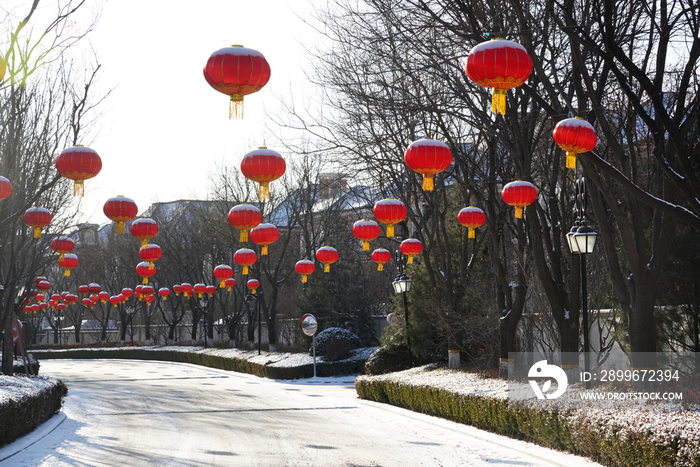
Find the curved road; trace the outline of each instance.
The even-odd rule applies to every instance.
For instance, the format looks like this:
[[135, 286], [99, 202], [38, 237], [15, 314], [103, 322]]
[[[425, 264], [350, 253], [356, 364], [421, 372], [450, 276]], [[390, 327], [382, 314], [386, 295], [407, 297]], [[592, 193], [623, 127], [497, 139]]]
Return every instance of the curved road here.
[[[258, 466], [378, 466], [563, 466], [570, 467], [599, 465], [583, 459], [431, 417], [357, 399], [352, 377], [284, 382], [183, 364], [156, 362], [112, 360], [57, 360], [41, 362], [42, 374], [62, 379], [69, 387], [60, 424], [48, 434], [34, 434], [0, 450], [0, 466]], [[22, 442], [37, 442], [22, 450]]]

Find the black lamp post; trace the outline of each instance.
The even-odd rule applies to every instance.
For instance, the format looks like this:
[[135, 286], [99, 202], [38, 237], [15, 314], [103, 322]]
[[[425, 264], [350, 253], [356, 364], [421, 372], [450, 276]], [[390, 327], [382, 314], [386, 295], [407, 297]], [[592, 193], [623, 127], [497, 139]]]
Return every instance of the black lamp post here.
[[[131, 328], [131, 342], [132, 346], [134, 345], [134, 341], [133, 320], [136, 309], [135, 308], [132, 304], [128, 304], [125, 309], [126, 312], [129, 317], [129, 321]], [[60, 339], [60, 331], [59, 333], [59, 341]]]
[[250, 302], [253, 301], [254, 297], [250, 290], [249, 290], [245, 298], [246, 305], [246, 309], [248, 321], [247, 326], [249, 326], [248, 329], [249, 349], [251, 350], [255, 348], [251, 344], [253, 338], [254, 340], [254, 334], [251, 335], [251, 332], [254, 332], [254, 330], [250, 328], [251, 324], [250, 319], [251, 321], [250, 306]]
[[402, 253], [398, 250], [396, 250], [395, 255], [396, 263], [398, 266], [398, 272], [399, 276], [392, 283], [395, 293], [403, 296], [403, 300], [405, 313], [405, 322], [406, 342], [408, 350], [408, 355], [409, 365], [412, 366], [412, 358], [409, 331], [409, 311], [407, 299], [407, 294], [411, 288], [412, 280], [406, 275], [405, 266]]
[[[590, 372], [588, 311], [587, 304], [586, 256], [593, 252], [597, 235], [595, 231], [587, 225], [587, 220], [585, 215], [587, 190], [585, 179], [583, 177], [576, 181], [576, 189], [575, 210], [577, 217], [575, 224], [571, 231], [566, 236], [569, 247], [572, 254], [579, 254], [580, 260], [582, 297], [581, 307], [583, 319], [584, 355], [584, 370], [587, 374]], [[585, 388], [590, 389], [590, 382], [587, 378], [585, 382]]]
[[206, 312], [209, 302], [208, 293], [203, 293], [199, 301], [199, 304], [202, 310], [203, 318], [203, 326], [202, 326], [204, 342], [204, 348], [208, 348], [207, 339], [207, 329]]

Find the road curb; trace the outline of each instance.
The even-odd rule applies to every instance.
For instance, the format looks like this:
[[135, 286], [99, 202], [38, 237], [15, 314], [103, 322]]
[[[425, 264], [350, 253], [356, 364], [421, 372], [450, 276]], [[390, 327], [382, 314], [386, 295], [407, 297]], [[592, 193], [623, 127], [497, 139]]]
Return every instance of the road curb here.
[[5, 446], [0, 449], [0, 463], [1, 463], [10, 458], [27, 449], [51, 433], [66, 420], [67, 416], [61, 411], [29, 433], [24, 436]]

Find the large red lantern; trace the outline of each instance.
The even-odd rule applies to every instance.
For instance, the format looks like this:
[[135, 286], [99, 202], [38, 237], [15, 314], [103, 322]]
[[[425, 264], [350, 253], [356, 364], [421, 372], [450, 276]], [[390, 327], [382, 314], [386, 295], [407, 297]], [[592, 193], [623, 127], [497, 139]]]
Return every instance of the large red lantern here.
[[234, 227], [241, 230], [239, 242], [248, 242], [248, 231], [261, 223], [262, 217], [261, 211], [255, 206], [248, 204], [243, 204], [232, 207], [228, 214], [228, 222]]
[[148, 244], [148, 240], [152, 238], [158, 234], [159, 228], [157, 224], [153, 219], [147, 218], [141, 218], [131, 223], [130, 230], [131, 234], [136, 238], [142, 240], [142, 248]]
[[63, 151], [56, 160], [55, 165], [58, 171], [63, 177], [74, 180], [74, 196], [84, 196], [84, 181], [94, 177], [101, 171], [102, 165], [101, 159], [97, 152], [84, 146], [79, 145], [77, 146], [68, 148]]
[[51, 245], [51, 249], [59, 254], [59, 260], [64, 256], [64, 254], [72, 252], [75, 246], [74, 240], [64, 236], [59, 236], [52, 240]]
[[58, 262], [59, 266], [65, 270], [64, 276], [70, 276], [71, 270], [78, 266], [79, 262], [78, 258], [75, 254], [71, 253], [65, 253], [62, 258], [59, 258]]
[[334, 248], [329, 246], [325, 246], [318, 249], [316, 253], [316, 258], [320, 263], [324, 264], [324, 273], [330, 272], [330, 265], [338, 261], [339, 257], [338, 251]]
[[225, 286], [227, 287], [227, 291], [230, 292], [237, 284], [236, 280], [232, 278], [225, 280]]
[[472, 81], [481, 86], [493, 88], [492, 107], [492, 112], [505, 115], [506, 105], [506, 91], [521, 86], [530, 76], [533, 66], [532, 60], [523, 46], [511, 41], [500, 39], [494, 39], [487, 42], [480, 43], [471, 50], [467, 59], [466, 68], [467, 77]]
[[434, 182], [433, 178], [434, 174], [441, 173], [449, 167], [453, 159], [452, 153], [447, 145], [440, 141], [428, 138], [415, 141], [409, 145], [404, 154], [404, 160], [407, 166], [412, 170], [423, 175], [423, 183], [422, 190], [431, 192], [434, 188]]
[[390, 251], [380, 248], [372, 251], [371, 257], [374, 262], [378, 264], [378, 271], [383, 271], [383, 265], [389, 262], [392, 256]]
[[166, 287], [163, 287], [158, 290], [159, 295], [161, 296], [163, 300], [167, 300], [167, 297], [170, 293], [170, 289]]
[[237, 45], [230, 47], [225, 47], [214, 52], [208, 59], [203, 71], [205, 79], [215, 90], [224, 94], [230, 96], [229, 118], [243, 118], [243, 100], [245, 95], [253, 94], [266, 85], [270, 78], [270, 67], [264, 56], [258, 51]]
[[286, 167], [286, 163], [279, 153], [265, 147], [261, 147], [256, 150], [250, 152], [245, 155], [241, 163], [241, 171], [245, 177], [260, 184], [258, 196], [260, 201], [270, 199], [269, 187], [269, 183], [279, 178], [285, 173]]
[[249, 270], [249, 266], [253, 264], [257, 261], [257, 255], [254, 250], [244, 248], [237, 250], [234, 254], [234, 260], [238, 265], [243, 266], [242, 275], [248, 275]]
[[39, 207], [34, 207], [27, 210], [24, 215], [24, 222], [26, 224], [34, 229], [34, 238], [41, 238], [41, 229], [49, 225], [53, 217], [47, 209]]
[[381, 229], [376, 222], [368, 219], [363, 219], [354, 223], [352, 230], [354, 236], [363, 242], [362, 247], [362, 251], [369, 251], [369, 241], [376, 239], [381, 233]]
[[43, 292], [47, 292], [51, 289], [51, 285], [49, 281], [47, 280], [42, 280], [37, 283], [37, 289]]
[[581, 153], [589, 152], [596, 146], [598, 138], [593, 127], [590, 123], [579, 117], [562, 120], [558, 123], [553, 131], [553, 137], [555, 141], [560, 147], [566, 151], [566, 168], [576, 169], [576, 154]]
[[515, 214], [515, 218], [523, 218], [523, 208], [533, 203], [537, 197], [537, 191], [535, 187], [532, 183], [526, 181], [518, 180], [507, 184], [504, 186], [501, 194], [503, 199], [506, 204], [516, 207]]
[[297, 262], [295, 266], [296, 272], [302, 275], [302, 283], [307, 283], [307, 279], [308, 275], [309, 275], [315, 271], [315, 266], [314, 262], [306, 259]]
[[278, 240], [280, 236], [279, 230], [273, 224], [267, 223], [262, 223], [249, 231], [249, 239], [254, 243], [262, 246], [261, 255], [262, 256], [268, 255], [268, 246]]
[[129, 221], [135, 218], [138, 212], [138, 208], [136, 204], [132, 199], [119, 195], [119, 196], [108, 199], [103, 207], [103, 211], [107, 218], [114, 222], [117, 222], [116, 234], [120, 235], [125, 233], [125, 227], [124, 223]]
[[394, 237], [394, 225], [404, 220], [407, 215], [407, 209], [403, 202], [399, 200], [391, 198], [386, 198], [375, 203], [373, 210], [375, 218], [380, 222], [387, 225], [386, 236], [389, 237]]
[[486, 217], [484, 211], [479, 208], [472, 206], [462, 208], [458, 214], [458, 221], [464, 226], [468, 228], [468, 238], [475, 238], [475, 228], [477, 228], [484, 224]]
[[422, 252], [423, 246], [419, 239], [410, 238], [401, 242], [400, 246], [400, 250], [403, 254], [408, 256], [407, 264], [413, 264], [413, 256], [414, 256]]
[[234, 273], [233, 268], [227, 265], [222, 264], [215, 267], [213, 271], [214, 277], [220, 281], [219, 287], [221, 288], [225, 287], [225, 281], [230, 278], [233, 277]]
[[158, 245], [154, 244], [148, 244], [140, 248], [139, 252], [139, 256], [143, 261], [147, 261], [152, 267], [155, 261], [161, 258], [162, 254], [162, 249]]
[[256, 294], [257, 290], [260, 286], [260, 281], [256, 279], [251, 279], [247, 281], [247, 287], [251, 290], [253, 294]]
[[3, 200], [7, 198], [11, 195], [12, 191], [12, 187], [10, 182], [6, 177], [2, 176], [0, 176], [0, 200]]
[[157, 271], [155, 266], [148, 263], [148, 262], [144, 261], [139, 263], [136, 267], [136, 274], [143, 278], [142, 284], [148, 284], [149, 278], [155, 275]]

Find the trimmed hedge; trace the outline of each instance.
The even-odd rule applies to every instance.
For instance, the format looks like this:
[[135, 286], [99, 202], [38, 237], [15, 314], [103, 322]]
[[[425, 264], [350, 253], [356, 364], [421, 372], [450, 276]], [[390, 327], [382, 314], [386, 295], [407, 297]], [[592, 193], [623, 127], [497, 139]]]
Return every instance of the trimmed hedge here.
[[61, 409], [62, 399], [67, 393], [67, 386], [59, 379], [56, 384], [40, 392], [37, 397], [30, 397], [18, 402], [11, 400], [4, 404], [0, 405], [0, 441], [0, 446], [7, 444], [30, 432], [49, 419]]
[[[313, 377], [313, 363], [291, 367], [286, 367], [255, 363], [241, 358], [217, 356], [204, 353], [131, 348], [106, 350], [92, 349], [81, 349], [58, 351], [47, 351], [37, 352], [33, 355], [39, 359], [127, 359], [165, 361], [194, 364], [224, 370], [250, 374], [273, 379], [296, 379]], [[331, 362], [319, 361], [316, 365], [318, 377], [338, 376], [362, 373], [364, 369], [365, 360], [347, 360]]]
[[355, 384], [359, 398], [386, 403], [423, 413], [452, 420], [504, 435], [534, 442], [544, 446], [591, 458], [596, 461], [612, 467], [639, 467], [700, 466], [700, 449], [692, 442], [679, 435], [665, 440], [648, 430], [644, 432], [634, 432], [613, 421], [604, 424], [597, 420], [593, 420], [579, 413], [575, 415], [571, 412], [547, 411], [538, 409], [509, 407], [506, 400], [464, 395], [433, 387], [411, 385], [359, 376]]

